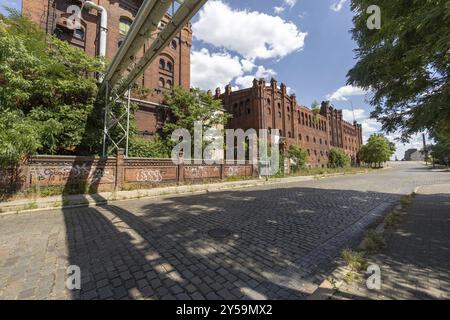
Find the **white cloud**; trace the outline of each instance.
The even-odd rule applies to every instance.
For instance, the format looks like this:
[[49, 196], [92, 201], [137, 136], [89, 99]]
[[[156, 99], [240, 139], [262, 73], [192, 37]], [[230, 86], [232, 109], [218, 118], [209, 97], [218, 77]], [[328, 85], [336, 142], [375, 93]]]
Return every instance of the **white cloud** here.
[[276, 76], [277, 73], [273, 70], [271, 69], [267, 69], [263, 66], [258, 66], [256, 71], [254, 75], [246, 75], [236, 78], [235, 82], [239, 87], [241, 89], [248, 88], [252, 86], [253, 85], [253, 81], [255, 78], [258, 79], [264, 78], [267, 81], [271, 78]]
[[279, 14], [285, 11], [285, 8], [282, 6], [275, 6], [274, 9], [275, 14]]
[[243, 67], [238, 57], [233, 57], [227, 53], [211, 53], [206, 49], [202, 49], [199, 51], [192, 51], [191, 56], [191, 81], [193, 87], [198, 87], [204, 90], [213, 89], [220, 87], [222, 88], [229, 83], [235, 78], [243, 75]]
[[346, 2], [348, 1], [346, 0], [339, 0], [339, 1], [331, 5], [330, 8], [331, 10], [337, 12], [341, 11], [341, 10]]
[[258, 58], [264, 59], [275, 58], [282, 58], [289, 54], [300, 50], [304, 47], [304, 43], [307, 33], [302, 33], [293, 22], [288, 22], [277, 16], [273, 16], [255, 11], [233, 9], [222, 1], [208, 1], [200, 12], [198, 21], [193, 24], [193, 32], [195, 38], [218, 47], [234, 51], [238, 53], [247, 59], [253, 61]]
[[345, 101], [349, 100], [346, 98], [353, 96], [361, 96], [366, 94], [366, 91], [361, 88], [348, 85], [340, 88], [333, 93], [329, 95], [326, 96], [327, 99], [333, 101]]
[[[234, 81], [236, 85], [233, 90], [248, 88], [252, 86], [254, 78], [264, 78], [268, 80], [272, 77], [276, 76], [276, 72], [271, 69], [267, 69], [263, 66], [257, 66], [249, 60], [243, 59], [225, 52], [210, 52], [208, 49], [204, 48], [198, 51], [192, 51], [191, 58], [191, 78], [192, 86], [205, 90], [212, 90], [218, 87], [223, 88]], [[256, 71], [252, 74], [247, 74], [254, 70]]]
[[244, 72], [251, 72], [256, 66], [253, 62], [245, 59], [242, 59], [241, 62], [243, 69]]

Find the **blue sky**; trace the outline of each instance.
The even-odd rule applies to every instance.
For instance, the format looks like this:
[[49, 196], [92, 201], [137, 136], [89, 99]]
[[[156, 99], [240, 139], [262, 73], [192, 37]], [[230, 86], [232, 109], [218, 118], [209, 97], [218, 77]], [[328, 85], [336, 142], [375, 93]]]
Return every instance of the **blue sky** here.
[[[235, 89], [248, 87], [253, 77], [264, 77], [268, 80], [273, 77], [287, 85], [291, 93], [295, 93], [300, 104], [310, 106], [314, 100], [320, 101], [330, 99], [335, 106], [344, 110], [344, 117], [349, 121], [353, 121], [352, 102], [356, 120], [362, 123], [365, 138], [378, 131], [381, 125], [368, 117], [372, 108], [365, 100], [365, 94], [361, 89], [346, 86], [346, 74], [355, 63], [353, 50], [357, 46], [351, 38], [352, 18], [353, 14], [350, 10], [350, 0], [274, 0], [270, 1], [252, 0], [210, 0], [193, 20], [194, 40], [192, 51], [192, 84], [203, 89], [214, 89], [218, 86], [223, 87], [230, 82]], [[405, 146], [398, 144], [397, 155], [399, 159], [403, 158], [404, 151], [410, 147], [421, 148], [420, 137], [415, 137], [411, 143]], [[20, 8], [20, 0], [0, 0], [0, 4]]]

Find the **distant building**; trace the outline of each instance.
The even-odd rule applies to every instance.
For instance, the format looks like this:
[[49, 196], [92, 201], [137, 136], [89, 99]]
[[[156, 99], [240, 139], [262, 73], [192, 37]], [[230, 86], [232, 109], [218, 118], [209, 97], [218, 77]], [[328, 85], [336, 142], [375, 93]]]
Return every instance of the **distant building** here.
[[404, 160], [407, 161], [424, 161], [425, 159], [424, 155], [417, 149], [410, 149], [405, 152]]
[[321, 106], [317, 112], [298, 104], [295, 95], [289, 95], [285, 84], [277, 85], [277, 80], [271, 79], [269, 86], [264, 79], [259, 80], [255, 79], [251, 88], [233, 91], [230, 85], [226, 86], [225, 93], [221, 93], [220, 88], [216, 89], [216, 97], [221, 99], [225, 108], [233, 117], [227, 125], [228, 129], [253, 129], [257, 130], [262, 129], [278, 129], [281, 137], [281, 150], [285, 155], [291, 145], [298, 145], [308, 152], [310, 167], [326, 167], [328, 163], [329, 152], [332, 147], [341, 148], [351, 159], [353, 164], [357, 163], [357, 153], [363, 143], [362, 126], [356, 122], [350, 123], [344, 120], [342, 110], [334, 109], [328, 101], [322, 102]]

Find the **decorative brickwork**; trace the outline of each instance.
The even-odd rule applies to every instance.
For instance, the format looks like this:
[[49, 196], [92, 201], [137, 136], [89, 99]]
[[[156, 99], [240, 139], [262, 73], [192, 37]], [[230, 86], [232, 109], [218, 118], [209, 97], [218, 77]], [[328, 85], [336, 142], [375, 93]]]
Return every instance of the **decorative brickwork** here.
[[216, 97], [222, 100], [226, 111], [233, 115], [227, 127], [231, 129], [236, 129], [240, 128], [244, 130], [251, 129], [279, 129], [281, 136], [281, 149], [285, 154], [291, 145], [298, 145], [307, 150], [309, 157], [309, 164], [313, 167], [325, 167], [328, 163], [329, 150], [333, 147], [341, 148], [352, 158], [352, 162], [356, 164], [358, 151], [363, 142], [361, 125], [357, 123], [352, 124], [343, 120], [342, 111], [334, 109], [329, 102], [322, 102], [321, 109], [316, 112], [297, 103], [296, 96], [287, 94], [285, 84], [277, 85], [277, 81], [272, 79], [269, 86], [264, 79], [259, 81], [255, 79], [251, 88], [241, 90], [233, 92], [230, 85], [226, 86], [225, 93], [221, 93], [220, 89], [216, 89]]

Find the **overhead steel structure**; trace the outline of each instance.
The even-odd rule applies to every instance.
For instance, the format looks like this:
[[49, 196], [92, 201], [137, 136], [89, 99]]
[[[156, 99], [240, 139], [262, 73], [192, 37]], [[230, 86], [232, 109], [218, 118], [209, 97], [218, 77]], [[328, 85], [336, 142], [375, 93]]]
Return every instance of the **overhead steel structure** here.
[[[125, 141], [125, 151], [128, 156], [128, 148], [131, 90], [136, 81], [165, 48], [208, 0], [144, 0], [132, 25], [123, 43], [102, 78], [102, 83], [100, 93], [105, 96], [103, 144], [103, 156], [107, 156], [110, 150], [118, 149]], [[142, 58], [137, 59], [136, 55], [157, 29], [161, 27], [161, 21], [175, 1], [180, 5], [173, 14], [170, 21], [164, 26], [157, 36], [146, 50]], [[116, 135], [112, 133], [116, 130]]]

